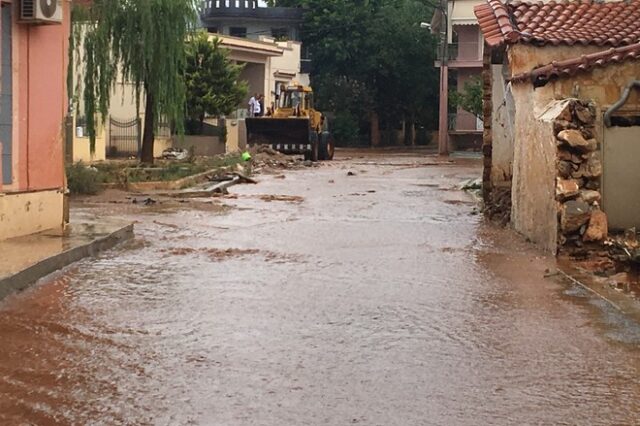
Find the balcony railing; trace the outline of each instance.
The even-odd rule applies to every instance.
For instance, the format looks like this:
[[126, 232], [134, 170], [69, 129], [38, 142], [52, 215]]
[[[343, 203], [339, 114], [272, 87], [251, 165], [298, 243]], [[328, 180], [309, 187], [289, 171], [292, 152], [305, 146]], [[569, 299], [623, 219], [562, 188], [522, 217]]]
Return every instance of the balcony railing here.
[[[452, 43], [448, 45], [448, 61], [475, 61], [482, 60], [481, 48], [477, 42], [460, 42], [458, 43]], [[436, 60], [441, 62], [442, 58], [442, 51], [440, 46], [437, 51]]]

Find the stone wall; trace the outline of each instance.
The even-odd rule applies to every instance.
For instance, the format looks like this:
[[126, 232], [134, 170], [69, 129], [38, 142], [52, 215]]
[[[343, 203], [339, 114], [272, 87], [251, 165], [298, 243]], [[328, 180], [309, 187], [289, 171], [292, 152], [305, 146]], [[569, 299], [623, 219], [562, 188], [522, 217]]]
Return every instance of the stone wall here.
[[600, 179], [603, 171], [599, 144], [596, 138], [595, 124], [596, 109], [594, 104], [578, 100], [570, 100], [554, 121], [554, 131], [557, 147], [557, 161], [556, 196], [559, 226], [558, 243], [560, 247], [581, 246], [586, 242], [603, 241], [607, 236], [607, 221], [606, 214], [600, 210], [601, 195], [600, 190]]

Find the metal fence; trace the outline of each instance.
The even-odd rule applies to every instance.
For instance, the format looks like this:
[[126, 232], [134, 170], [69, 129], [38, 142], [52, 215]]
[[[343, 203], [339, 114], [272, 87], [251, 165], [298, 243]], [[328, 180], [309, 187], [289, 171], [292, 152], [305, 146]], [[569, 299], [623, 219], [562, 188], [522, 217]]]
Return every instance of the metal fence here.
[[107, 145], [106, 155], [108, 158], [121, 157], [138, 156], [141, 148], [141, 122], [139, 118], [135, 118], [127, 121], [123, 121], [111, 118], [109, 120], [109, 137]]

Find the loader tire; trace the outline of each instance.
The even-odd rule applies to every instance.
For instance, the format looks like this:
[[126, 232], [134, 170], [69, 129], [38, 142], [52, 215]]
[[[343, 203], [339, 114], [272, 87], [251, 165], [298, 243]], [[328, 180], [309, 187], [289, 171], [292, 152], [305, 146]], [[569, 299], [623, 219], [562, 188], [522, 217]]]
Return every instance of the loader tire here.
[[312, 148], [311, 151], [307, 151], [304, 155], [304, 159], [307, 161], [311, 161], [315, 162], [318, 161], [319, 157], [319, 143], [316, 141], [311, 144]]
[[335, 149], [335, 145], [332, 136], [323, 135], [319, 148], [319, 159], [324, 161], [329, 160], [333, 160]]

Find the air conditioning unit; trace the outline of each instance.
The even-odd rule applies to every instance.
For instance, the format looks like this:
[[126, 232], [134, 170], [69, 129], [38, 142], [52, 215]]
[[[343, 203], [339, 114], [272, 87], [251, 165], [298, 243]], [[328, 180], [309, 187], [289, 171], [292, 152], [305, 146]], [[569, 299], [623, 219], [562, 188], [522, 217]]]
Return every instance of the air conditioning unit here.
[[43, 24], [57, 24], [61, 23], [63, 18], [62, 9], [62, 0], [21, 0], [20, 15], [20, 21], [24, 23]]

